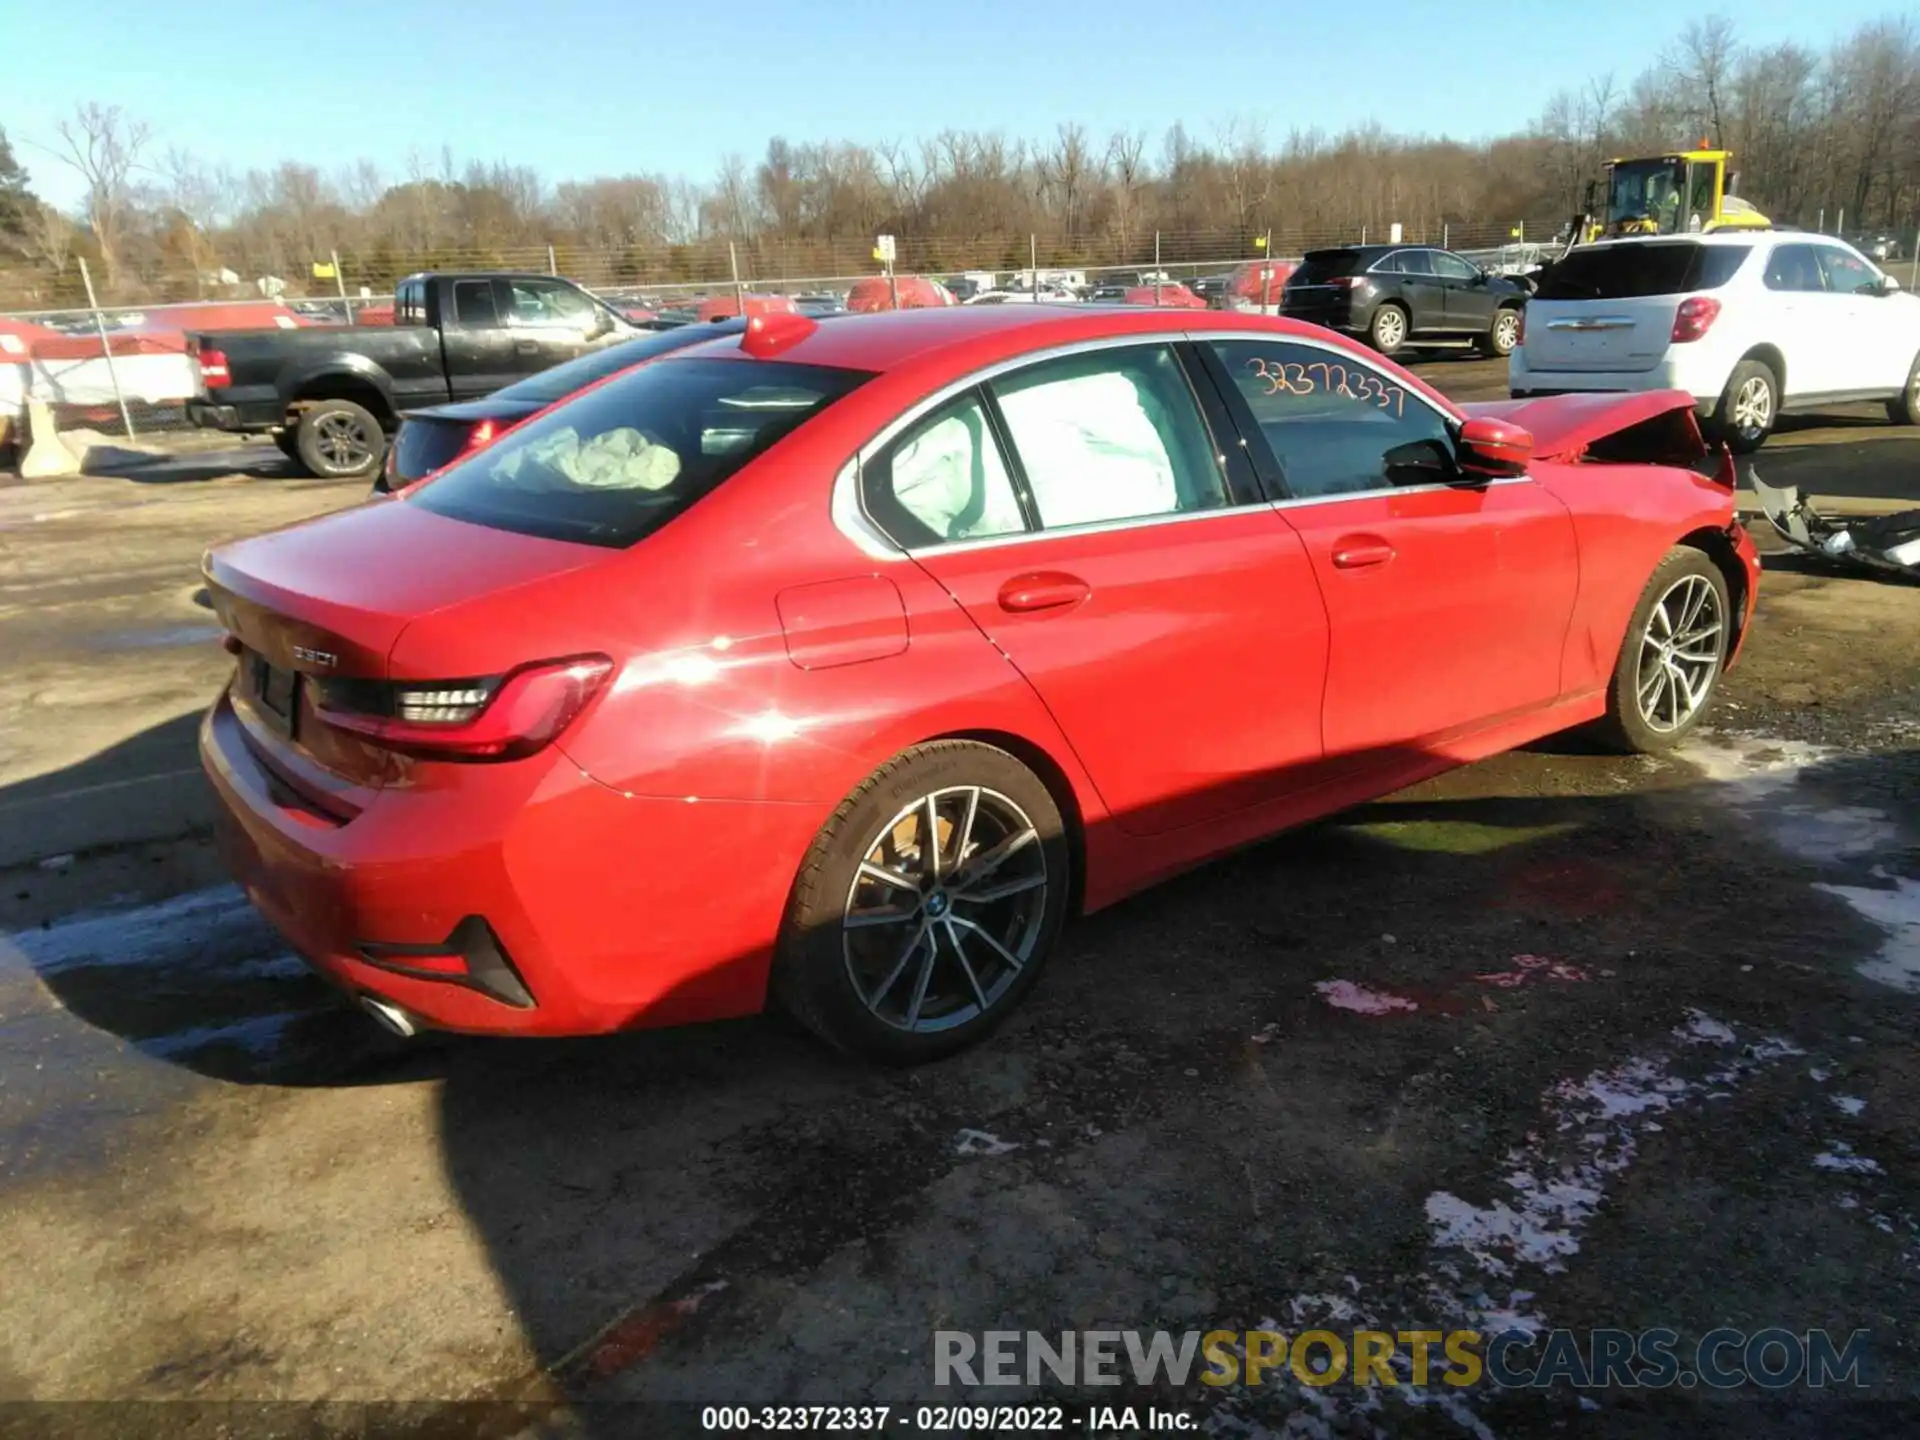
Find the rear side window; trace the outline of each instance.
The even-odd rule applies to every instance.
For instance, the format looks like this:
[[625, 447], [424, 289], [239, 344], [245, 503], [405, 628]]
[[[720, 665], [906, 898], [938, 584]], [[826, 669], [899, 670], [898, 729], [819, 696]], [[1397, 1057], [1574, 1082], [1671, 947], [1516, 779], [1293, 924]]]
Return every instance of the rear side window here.
[[1308, 252], [1291, 277], [1294, 284], [1305, 285], [1323, 284], [1331, 279], [1352, 275], [1360, 263], [1361, 257], [1358, 251], [1347, 249]]
[[861, 480], [867, 511], [898, 544], [910, 549], [951, 542], [986, 538], [1024, 531], [1025, 521], [1010, 473], [978, 394], [970, 391], [915, 424], [876, 461], [862, 467]]
[[659, 529], [766, 450], [870, 378], [865, 372], [787, 363], [691, 358], [638, 367], [512, 431], [500, 441], [442, 473], [407, 502], [450, 518], [523, 534], [623, 549]]
[[1542, 279], [1535, 298], [1551, 301], [1606, 300], [1680, 294], [1717, 289], [1731, 279], [1751, 252], [1751, 246], [1717, 246], [1682, 241], [1622, 244], [1603, 247], [1578, 248], [1550, 267]]
[[425, 290], [424, 281], [410, 280], [399, 286], [396, 293], [394, 324], [398, 326], [424, 325], [426, 321]]

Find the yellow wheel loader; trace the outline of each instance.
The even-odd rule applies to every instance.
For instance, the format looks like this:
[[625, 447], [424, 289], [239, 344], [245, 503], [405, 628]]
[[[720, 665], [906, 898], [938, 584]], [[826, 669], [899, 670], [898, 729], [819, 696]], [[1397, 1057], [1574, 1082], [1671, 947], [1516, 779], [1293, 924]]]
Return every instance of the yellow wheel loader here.
[[1603, 207], [1595, 183], [1588, 186], [1585, 211], [1569, 227], [1569, 246], [1624, 235], [1710, 233], [1729, 229], [1773, 229], [1771, 221], [1746, 201], [1733, 193], [1738, 175], [1729, 171], [1730, 151], [1707, 148], [1704, 140], [1701, 149], [1608, 161]]

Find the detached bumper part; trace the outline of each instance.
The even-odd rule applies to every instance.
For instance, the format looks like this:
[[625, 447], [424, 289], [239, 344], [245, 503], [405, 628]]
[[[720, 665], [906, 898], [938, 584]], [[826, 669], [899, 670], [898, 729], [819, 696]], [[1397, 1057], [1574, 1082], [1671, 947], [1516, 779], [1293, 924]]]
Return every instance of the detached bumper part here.
[[1920, 509], [1849, 521], [1829, 519], [1818, 514], [1794, 486], [1774, 487], [1766, 485], [1755, 472], [1749, 480], [1773, 529], [1787, 542], [1802, 551], [1843, 565], [1920, 579]]
[[468, 988], [516, 1009], [534, 1009], [535, 1001], [505, 952], [497, 935], [483, 917], [474, 914], [460, 921], [444, 943], [432, 944], [401, 944], [363, 942], [356, 946], [359, 958], [370, 966], [412, 979], [435, 981]]

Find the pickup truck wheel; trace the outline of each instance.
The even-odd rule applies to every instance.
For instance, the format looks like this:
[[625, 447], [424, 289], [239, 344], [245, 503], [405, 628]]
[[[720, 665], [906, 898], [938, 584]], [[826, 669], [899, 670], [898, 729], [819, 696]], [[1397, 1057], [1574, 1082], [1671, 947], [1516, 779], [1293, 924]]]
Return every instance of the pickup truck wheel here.
[[325, 478], [362, 477], [377, 470], [385, 454], [386, 442], [380, 422], [371, 412], [349, 400], [329, 400], [313, 404], [303, 415], [297, 431], [297, 456], [313, 475]]

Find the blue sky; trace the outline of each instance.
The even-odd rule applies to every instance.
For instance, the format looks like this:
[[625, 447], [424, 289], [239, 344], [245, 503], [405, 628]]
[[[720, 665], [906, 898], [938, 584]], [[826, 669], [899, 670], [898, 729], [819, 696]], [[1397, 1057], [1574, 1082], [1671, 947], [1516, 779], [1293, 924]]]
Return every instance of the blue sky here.
[[[939, 6], [850, 0], [662, 4], [614, 0], [339, 0], [209, 7], [201, 0], [0, 0], [0, 121], [43, 197], [67, 205], [79, 194], [73, 174], [41, 149], [76, 102], [96, 98], [146, 120], [159, 141], [244, 169], [295, 157], [331, 169], [366, 157], [397, 173], [408, 150], [530, 165], [551, 180], [640, 171], [708, 177], [729, 150], [756, 159], [773, 133], [793, 139], [911, 140], [952, 126], [1039, 137], [1074, 119], [1102, 137], [1116, 128], [1147, 130], [1152, 155], [1166, 126], [1179, 119], [1198, 137], [1235, 118], [1260, 124], [1276, 140], [1295, 127], [1334, 130], [1375, 119], [1392, 130], [1478, 139], [1523, 127], [1555, 89], [1613, 69], [1624, 83], [1676, 37], [1686, 12], [1660, 0], [1445, 3], [1387, 0], [1352, 6], [1110, 0], [975, 0]], [[1894, 7], [1851, 0], [1744, 0], [1734, 13], [1744, 43], [1825, 42]], [[1399, 72], [1376, 65], [1382, 54], [1400, 57]]]

